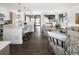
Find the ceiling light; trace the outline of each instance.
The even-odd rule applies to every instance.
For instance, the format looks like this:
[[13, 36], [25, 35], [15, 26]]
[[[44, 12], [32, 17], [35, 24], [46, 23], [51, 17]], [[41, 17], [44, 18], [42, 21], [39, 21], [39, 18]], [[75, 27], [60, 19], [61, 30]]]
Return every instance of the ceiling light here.
[[18, 12], [21, 12], [21, 5], [22, 4], [18, 3], [19, 7]]
[[26, 7], [24, 7], [24, 15], [26, 15]]

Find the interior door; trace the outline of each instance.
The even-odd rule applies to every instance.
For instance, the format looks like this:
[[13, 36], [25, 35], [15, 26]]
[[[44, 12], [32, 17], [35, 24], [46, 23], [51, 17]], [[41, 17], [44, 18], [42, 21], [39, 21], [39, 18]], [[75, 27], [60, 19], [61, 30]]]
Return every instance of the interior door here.
[[76, 24], [79, 24], [79, 13], [77, 13], [75, 17], [76, 18], [75, 21]]

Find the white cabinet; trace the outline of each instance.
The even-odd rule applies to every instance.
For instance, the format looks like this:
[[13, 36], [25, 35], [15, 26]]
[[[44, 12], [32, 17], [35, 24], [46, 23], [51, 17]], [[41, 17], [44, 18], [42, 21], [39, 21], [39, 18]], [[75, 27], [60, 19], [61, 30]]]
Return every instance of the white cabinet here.
[[4, 29], [3, 27], [3, 40], [10, 41], [11, 41], [11, 44], [22, 44], [23, 43], [22, 36], [22, 28], [12, 27], [13, 28], [9, 27], [5, 27]]

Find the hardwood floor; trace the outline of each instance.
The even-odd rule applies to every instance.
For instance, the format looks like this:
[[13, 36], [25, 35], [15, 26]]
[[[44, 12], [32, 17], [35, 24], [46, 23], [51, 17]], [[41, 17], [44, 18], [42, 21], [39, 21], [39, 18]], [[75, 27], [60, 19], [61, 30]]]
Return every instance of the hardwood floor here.
[[0, 41], [4, 40], [3, 39], [3, 36], [1, 34], [0, 36]]
[[37, 30], [33, 33], [30, 34], [32, 34], [29, 39], [29, 41], [27, 37], [25, 39], [24, 37], [24, 41], [22, 45], [18, 44], [20, 45], [10, 45], [10, 54], [13, 55], [51, 55], [55, 53], [51, 53], [50, 50], [49, 45], [48, 47], [48, 42], [47, 37], [42, 36], [41, 30], [40, 26], [36, 26], [35, 30], [36, 29]]

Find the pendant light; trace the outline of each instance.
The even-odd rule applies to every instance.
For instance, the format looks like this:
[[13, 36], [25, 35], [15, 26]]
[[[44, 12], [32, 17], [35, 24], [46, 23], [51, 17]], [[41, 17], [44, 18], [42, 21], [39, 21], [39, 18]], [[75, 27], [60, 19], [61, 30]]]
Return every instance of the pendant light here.
[[24, 15], [26, 15], [26, 7], [24, 7]]
[[21, 17], [20, 13], [21, 15], [21, 5], [22, 4], [18, 3], [19, 8], [18, 11], [19, 14], [18, 15], [19, 20]]
[[19, 15], [18, 13], [18, 26], [22, 26], [21, 15], [21, 10], [22, 12], [21, 8], [21, 4], [19, 2], [18, 4], [19, 8], [18, 11]]

